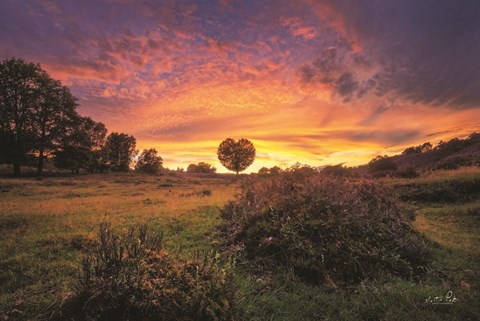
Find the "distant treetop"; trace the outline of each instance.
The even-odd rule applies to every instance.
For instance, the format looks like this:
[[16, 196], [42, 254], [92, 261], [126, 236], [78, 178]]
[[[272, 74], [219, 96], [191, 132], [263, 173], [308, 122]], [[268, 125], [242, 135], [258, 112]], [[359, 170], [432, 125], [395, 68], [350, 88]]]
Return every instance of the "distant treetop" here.
[[200, 162], [197, 164], [190, 164], [187, 168], [187, 172], [192, 173], [214, 173], [216, 172], [216, 168], [210, 164], [204, 162]]

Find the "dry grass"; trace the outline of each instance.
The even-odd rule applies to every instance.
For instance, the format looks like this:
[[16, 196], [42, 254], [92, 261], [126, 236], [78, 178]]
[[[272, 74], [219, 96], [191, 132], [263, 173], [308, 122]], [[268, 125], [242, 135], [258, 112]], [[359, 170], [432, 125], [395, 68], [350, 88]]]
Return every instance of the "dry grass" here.
[[[97, 235], [100, 222], [107, 220], [119, 231], [138, 224], [147, 224], [152, 231], [163, 230], [167, 247], [184, 247], [185, 258], [196, 250], [209, 249], [217, 239], [215, 227], [220, 223], [219, 208], [238, 191], [234, 176], [221, 176], [213, 177], [193, 175], [188, 177], [165, 176], [155, 177], [142, 175], [112, 174], [86, 175], [63, 177], [50, 177], [39, 180], [32, 178], [0, 178], [0, 320], [8, 316], [10, 320], [48, 320], [52, 310], [71, 294], [81, 266], [81, 259]], [[299, 281], [292, 273], [274, 274], [259, 280], [257, 272], [238, 265], [237, 284], [241, 297], [241, 304], [248, 320], [413, 320], [479, 320], [478, 297], [480, 290], [480, 275], [478, 271], [480, 252], [480, 204], [478, 199], [468, 203], [416, 203], [418, 217], [414, 224], [430, 241], [433, 254], [433, 264], [440, 274], [434, 274], [421, 284], [391, 278], [362, 283], [348, 292], [340, 292], [311, 286]], [[454, 171], [439, 171], [413, 179], [383, 179], [387, 185], [407, 184], [477, 179], [480, 175], [480, 168], [471, 168]], [[424, 300], [429, 296], [443, 295], [451, 289], [461, 301], [457, 305], [442, 307], [425, 305]]]
[[442, 207], [427, 207], [419, 210], [415, 223], [415, 227], [420, 231], [428, 235], [430, 239], [450, 249], [461, 250], [468, 248], [477, 255], [480, 255], [480, 201], [470, 203], [466, 203], [461, 205], [445, 205]]
[[119, 230], [126, 229], [133, 225], [148, 224], [151, 228], [164, 231], [168, 246], [177, 248], [181, 247], [187, 257], [193, 250], [210, 249], [215, 226], [219, 219], [219, 208], [235, 193], [236, 185], [233, 177], [199, 177], [153, 176], [129, 174], [100, 174], [69, 177], [51, 177], [40, 180], [33, 178], [0, 178], [0, 294], [0, 314], [21, 319], [48, 319], [49, 305], [58, 305], [69, 293], [80, 265], [82, 256], [89, 243], [96, 237], [100, 223], [106, 221]]

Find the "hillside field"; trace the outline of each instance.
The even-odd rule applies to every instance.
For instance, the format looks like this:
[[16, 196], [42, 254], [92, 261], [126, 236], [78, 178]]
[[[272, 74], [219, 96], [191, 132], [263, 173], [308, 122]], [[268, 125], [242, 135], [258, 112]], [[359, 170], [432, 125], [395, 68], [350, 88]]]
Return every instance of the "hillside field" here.
[[[0, 178], [0, 320], [48, 320], [59, 306], [74, 290], [83, 255], [96, 238], [100, 223], [107, 220], [117, 230], [125, 230], [132, 225], [147, 224], [149, 229], [163, 231], [167, 246], [188, 259], [194, 252], [215, 249], [220, 241], [216, 227], [221, 222], [220, 209], [239, 189], [242, 177], [227, 175], [202, 176], [174, 175], [153, 176], [125, 173], [104, 174], [34, 178]], [[424, 234], [432, 251], [434, 272], [419, 282], [389, 277], [376, 280], [368, 280], [346, 289], [310, 285], [301, 281], [288, 269], [275, 274], [268, 274], [239, 260], [234, 269], [234, 276], [238, 291], [238, 304], [246, 320], [440, 320], [480, 320], [480, 276], [480, 199], [475, 189], [467, 199], [417, 199], [408, 193], [420, 195], [419, 190], [426, 189], [435, 193], [437, 186], [460, 186], [480, 181], [480, 171], [477, 167], [453, 171], [439, 171], [413, 179], [384, 179], [384, 183], [410, 202], [416, 213], [414, 227]], [[459, 301], [449, 305], [433, 305], [425, 301], [430, 297], [445, 296], [450, 290]]]

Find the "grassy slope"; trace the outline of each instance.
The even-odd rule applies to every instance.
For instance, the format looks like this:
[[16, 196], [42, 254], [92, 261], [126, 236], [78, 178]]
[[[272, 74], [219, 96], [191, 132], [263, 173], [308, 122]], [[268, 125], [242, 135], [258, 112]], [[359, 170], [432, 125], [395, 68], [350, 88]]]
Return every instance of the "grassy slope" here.
[[[107, 174], [66, 178], [24, 179], [0, 178], [0, 316], [6, 312], [15, 319], [48, 319], [49, 311], [71, 292], [85, 246], [95, 237], [100, 221], [107, 220], [120, 229], [133, 224], [147, 223], [155, 229], [163, 229], [172, 247], [184, 246], [186, 256], [194, 250], [210, 248], [214, 237], [213, 228], [219, 221], [218, 208], [234, 194], [237, 185], [228, 179], [216, 178], [181, 178], [165, 176], [158, 178], [125, 174]], [[288, 271], [274, 275], [268, 275], [237, 263], [237, 280], [240, 290], [240, 302], [248, 320], [408, 320], [414, 318], [420, 320], [473, 320], [480, 319], [480, 313], [476, 305], [479, 299], [480, 233], [480, 200], [467, 203], [416, 203], [418, 218], [414, 225], [431, 240], [435, 267], [439, 272], [433, 273], [420, 284], [390, 278], [374, 281], [367, 281], [356, 287], [341, 291], [331, 287], [314, 287], [300, 282]], [[419, 178], [413, 181], [423, 184], [445, 180], [462, 180], [480, 176], [479, 169], [454, 172], [438, 172], [431, 176]], [[445, 295], [450, 289], [461, 302], [448, 306], [433, 306], [424, 304], [425, 298]], [[395, 186], [409, 184], [413, 180], [386, 180], [386, 184]], [[212, 196], [203, 196], [202, 190], [212, 190]]]

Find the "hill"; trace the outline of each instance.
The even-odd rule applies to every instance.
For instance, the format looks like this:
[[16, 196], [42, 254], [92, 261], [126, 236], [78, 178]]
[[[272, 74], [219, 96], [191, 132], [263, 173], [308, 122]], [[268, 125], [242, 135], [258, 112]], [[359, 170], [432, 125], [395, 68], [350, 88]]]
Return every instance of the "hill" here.
[[428, 142], [417, 146], [413, 146], [406, 149], [400, 155], [390, 156], [378, 156], [365, 165], [360, 166], [354, 170], [360, 174], [365, 174], [369, 172], [373, 174], [392, 173], [400, 174], [405, 173], [430, 170], [447, 169], [455, 169], [464, 166], [480, 166], [480, 133], [473, 133], [464, 139], [455, 138], [446, 142], [440, 141], [438, 145], [434, 146]]

